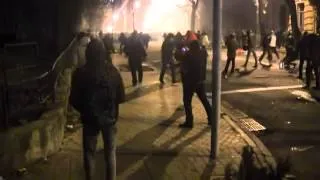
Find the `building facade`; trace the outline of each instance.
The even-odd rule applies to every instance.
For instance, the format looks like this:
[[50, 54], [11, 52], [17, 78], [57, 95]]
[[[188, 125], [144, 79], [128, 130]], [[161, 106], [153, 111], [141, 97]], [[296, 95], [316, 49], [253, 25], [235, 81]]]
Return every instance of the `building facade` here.
[[[314, 8], [309, 2], [309, 0], [294, 0], [296, 1], [297, 15], [298, 26], [301, 32], [305, 31], [310, 32], [316, 32], [317, 22], [317, 17], [316, 12]], [[291, 30], [291, 25], [289, 22], [289, 30]]]

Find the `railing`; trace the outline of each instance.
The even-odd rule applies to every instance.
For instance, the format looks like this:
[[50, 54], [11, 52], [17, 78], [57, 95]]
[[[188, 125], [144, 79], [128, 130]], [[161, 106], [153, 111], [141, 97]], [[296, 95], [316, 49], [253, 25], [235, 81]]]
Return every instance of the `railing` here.
[[[73, 51], [77, 46], [76, 39], [75, 37], [69, 45], [50, 66], [45, 67], [33, 67], [32, 66], [14, 70], [5, 70], [5, 64], [6, 54], [4, 54], [4, 58], [1, 58], [1, 75], [0, 81], [1, 101], [0, 105], [1, 107], [0, 111], [1, 115], [0, 124], [0, 129], [7, 129], [11, 127], [20, 125], [36, 119], [48, 108], [48, 103], [55, 103], [55, 92], [60, 74], [67, 68], [72, 66]], [[15, 75], [21, 80], [10, 80], [10, 74]], [[41, 68], [47, 69], [36, 75], [31, 75], [37, 70], [41, 70]], [[24, 78], [28, 75], [30, 77]]]

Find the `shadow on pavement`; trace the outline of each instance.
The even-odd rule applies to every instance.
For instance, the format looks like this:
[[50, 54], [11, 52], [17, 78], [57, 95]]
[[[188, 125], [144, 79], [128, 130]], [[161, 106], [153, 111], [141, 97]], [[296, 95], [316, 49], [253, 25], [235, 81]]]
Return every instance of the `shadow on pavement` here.
[[134, 91], [126, 95], [126, 101], [130, 101], [147, 95], [160, 89], [162, 89], [170, 87], [171, 86], [163, 86], [159, 83], [157, 83], [147, 86], [135, 89]]
[[203, 180], [209, 180], [211, 177], [211, 175], [216, 166], [216, 162], [213, 160], [209, 160], [207, 163], [205, 168], [201, 175], [200, 179]]
[[[168, 119], [154, 126], [147, 130], [143, 131], [139, 133], [132, 139], [128, 142], [117, 148], [121, 151], [128, 152], [129, 155], [131, 150], [132, 151], [131, 147], [139, 147], [139, 144], [146, 144], [152, 146], [153, 142], [163, 134], [166, 130], [169, 127], [180, 117], [184, 115], [183, 111], [179, 111], [178, 108]], [[134, 158], [136, 159], [127, 159], [124, 166], [123, 165], [117, 169], [117, 174], [119, 175], [126, 171], [127, 169], [138, 161], [143, 159], [144, 158], [142, 155], [140, 159]], [[135, 174], [141, 174], [141, 171], [144, 171], [144, 166], [142, 166], [139, 171], [135, 172]], [[158, 127], [162, 125], [164, 124], [168, 127], [164, 127], [160, 128]], [[143, 155], [146, 155], [146, 152], [142, 152], [139, 154]], [[128, 178], [131, 179], [135, 179], [133, 178]]]
[[[210, 128], [205, 128], [202, 130], [197, 134], [187, 139], [181, 143], [175, 146], [177, 147], [174, 148], [169, 150], [169, 152], [166, 152], [149, 155], [147, 157], [144, 161], [147, 167], [153, 176], [152, 178], [161, 179], [166, 179], [165, 174], [166, 176], [166, 168], [168, 168], [168, 166], [175, 158], [179, 158], [179, 156], [180, 152], [187, 146], [191, 144], [196, 140], [209, 131], [210, 131]], [[145, 167], [142, 167], [139, 169], [130, 176], [129, 175], [128, 179], [137, 179]], [[188, 156], [182, 156], [184, 157], [180, 157], [180, 158], [184, 158], [183, 163], [192, 163], [189, 161], [187, 161]], [[192, 130], [183, 130], [182, 134], [186, 135], [187, 133], [191, 131]], [[166, 148], [165, 146], [161, 146], [161, 149]], [[175, 173], [183, 173], [181, 170], [180, 171]], [[164, 145], [168, 145], [167, 141]], [[209, 172], [208, 177], [210, 173], [210, 177], [211, 176], [211, 172]], [[208, 175], [203, 175], [206, 176]]]
[[242, 77], [251, 75], [253, 72], [257, 70], [256, 67], [255, 69], [240, 71], [239, 69], [237, 70], [238, 74], [239, 75], [235, 77], [241, 78]]

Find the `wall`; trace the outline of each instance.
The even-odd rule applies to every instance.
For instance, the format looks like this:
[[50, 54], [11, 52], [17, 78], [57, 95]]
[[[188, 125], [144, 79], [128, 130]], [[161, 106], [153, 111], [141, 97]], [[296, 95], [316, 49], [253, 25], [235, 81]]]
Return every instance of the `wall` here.
[[6, 131], [0, 133], [0, 140], [1, 144], [0, 149], [0, 175], [5, 176], [6, 174], [18, 169], [25, 167], [27, 164], [32, 163], [40, 159], [44, 159], [49, 156], [58, 151], [61, 147], [64, 136], [65, 126], [67, 121], [68, 99], [70, 93], [72, 70], [77, 64], [75, 53], [78, 47], [78, 42], [73, 41], [64, 52], [59, 56], [60, 60], [65, 61], [72, 62], [72, 67], [64, 70], [59, 76], [55, 92], [56, 102], [48, 105], [48, 111], [44, 112], [39, 119], [28, 123], [24, 126], [11, 128]]
[[[296, 0], [297, 9], [299, 3], [303, 3], [305, 7], [304, 10], [304, 29], [302, 29], [302, 31], [315, 32], [316, 28], [316, 14], [314, 8], [310, 5], [309, 0]], [[289, 25], [288, 29], [290, 32], [291, 28], [291, 21], [289, 16]]]

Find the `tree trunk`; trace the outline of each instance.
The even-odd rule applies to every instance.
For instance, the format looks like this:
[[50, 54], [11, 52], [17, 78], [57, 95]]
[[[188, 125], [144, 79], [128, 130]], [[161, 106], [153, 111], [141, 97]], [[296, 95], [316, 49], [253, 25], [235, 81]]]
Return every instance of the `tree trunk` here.
[[190, 23], [191, 27], [190, 27], [192, 31], [195, 31], [196, 15], [196, 13], [197, 7], [193, 5], [192, 4], [191, 18], [191, 25]]
[[300, 38], [301, 33], [298, 26], [297, 14], [295, 1], [291, 0], [285, 0], [285, 1], [287, 4], [288, 5], [291, 17], [291, 26], [293, 34], [296, 40]]

